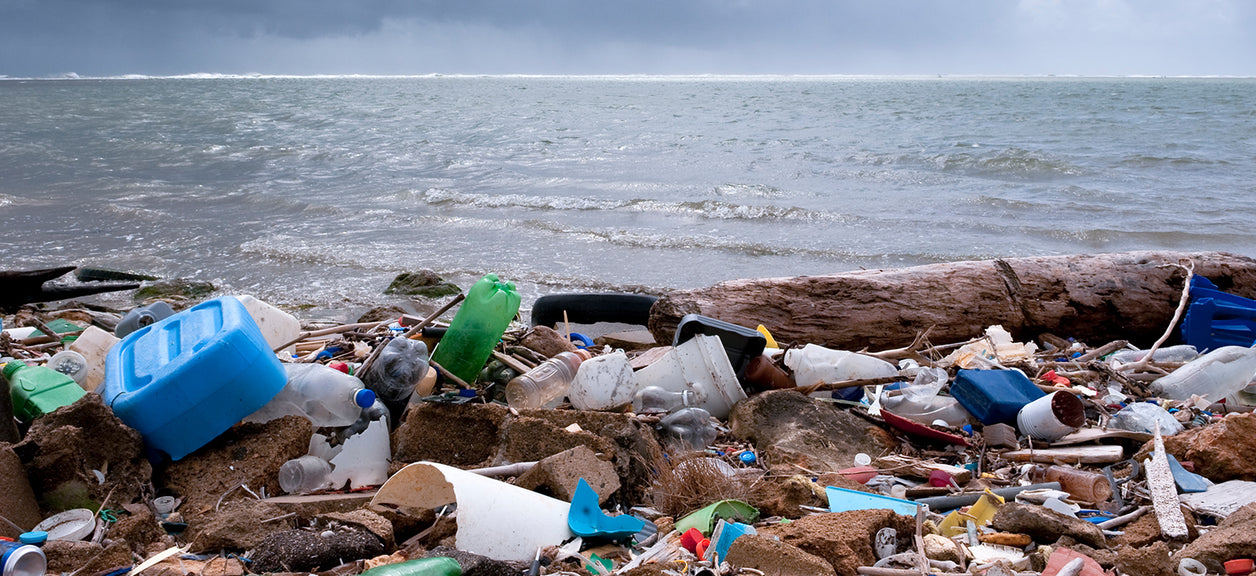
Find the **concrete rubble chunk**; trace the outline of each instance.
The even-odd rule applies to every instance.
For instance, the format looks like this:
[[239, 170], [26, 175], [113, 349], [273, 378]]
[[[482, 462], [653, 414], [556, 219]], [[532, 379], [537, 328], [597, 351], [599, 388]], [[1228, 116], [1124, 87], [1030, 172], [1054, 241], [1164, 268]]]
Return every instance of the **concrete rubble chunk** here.
[[1170, 560], [1170, 551], [1168, 545], [1162, 541], [1158, 541], [1144, 548], [1125, 547], [1119, 550], [1116, 562], [1116, 567], [1126, 574], [1137, 574], [1141, 576], [1172, 576], [1176, 573]]
[[1174, 567], [1182, 558], [1193, 558], [1205, 564], [1210, 572], [1224, 573], [1223, 562], [1235, 558], [1256, 557], [1256, 504], [1249, 504], [1230, 515], [1214, 529], [1202, 534], [1195, 540], [1176, 552], [1173, 556]]
[[[35, 494], [28, 479], [26, 469], [17, 455], [8, 445], [0, 448], [0, 510], [5, 518], [16, 525], [24, 531], [31, 529], [43, 519], [39, 509]], [[20, 532], [7, 524], [0, 522], [0, 535], [16, 539]]]
[[758, 394], [736, 404], [728, 417], [730, 426], [735, 437], [751, 441], [768, 462], [789, 468], [791, 473], [799, 471], [788, 464], [796, 464], [810, 470], [823, 471], [837, 471], [854, 466], [855, 454], [882, 454], [897, 444], [884, 430], [849, 412], [792, 390], [778, 390]]
[[[122, 423], [95, 393], [88, 393], [71, 405], [62, 407], [34, 421], [22, 442], [13, 447], [25, 464], [30, 484], [44, 509], [55, 511], [83, 507], [93, 508], [112, 492], [111, 502], [130, 502], [140, 495], [140, 488], [152, 478], [153, 468], [144, 455], [143, 440], [138, 432]], [[100, 483], [96, 471], [104, 474], [105, 481]]]
[[556, 498], [570, 502], [582, 477], [599, 496], [599, 502], [604, 504], [620, 487], [620, 482], [614, 466], [608, 459], [599, 458], [597, 454], [584, 445], [580, 445], [541, 460], [533, 467], [515, 479], [514, 484], [529, 490], [540, 491]]
[[900, 539], [898, 549], [905, 549], [909, 540], [908, 535], [915, 534], [915, 518], [902, 516], [884, 509], [808, 515], [787, 524], [774, 524], [759, 529], [759, 533], [766, 537], [775, 537], [808, 553], [825, 559], [838, 574], [855, 574], [858, 567], [872, 565], [877, 561], [873, 547], [875, 534], [883, 528], [894, 528]]
[[159, 482], [182, 497], [183, 503], [179, 510], [190, 523], [199, 515], [212, 511], [220, 501], [243, 498], [254, 499], [244, 487], [254, 494], [272, 496], [282, 493], [278, 481], [278, 471], [284, 462], [306, 454], [313, 429], [309, 420], [300, 416], [287, 416], [262, 424], [243, 424], [235, 426], [210, 443], [167, 467]]
[[1027, 534], [1040, 544], [1052, 543], [1062, 536], [1070, 536], [1080, 542], [1095, 548], [1107, 548], [1107, 543], [1101, 529], [1089, 522], [1053, 511], [1042, 506], [1013, 502], [1009, 502], [999, 506], [991, 522], [991, 527], [998, 531]]
[[[1256, 450], [1249, 449], [1256, 436], [1256, 412], [1229, 415], [1206, 427], [1189, 429], [1176, 435], [1163, 438], [1165, 450], [1180, 461], [1193, 463], [1194, 471], [1214, 482], [1222, 482], [1230, 480], [1241, 480], [1256, 481]], [[1146, 443], [1135, 457], [1140, 462], [1148, 457], [1154, 448], [1154, 440]]]
[[186, 540], [196, 542], [198, 550], [222, 550], [243, 551], [253, 549], [272, 533], [295, 528], [296, 516], [288, 516], [286, 512], [279, 507], [266, 501], [258, 501], [250, 499], [225, 501], [217, 511], [202, 514], [197, 521], [190, 524], [184, 536]]
[[765, 574], [772, 574], [782, 576], [812, 576], [833, 572], [833, 566], [824, 559], [785, 542], [761, 535], [743, 535], [733, 542], [724, 561], [737, 568], [747, 568], [757, 570]]

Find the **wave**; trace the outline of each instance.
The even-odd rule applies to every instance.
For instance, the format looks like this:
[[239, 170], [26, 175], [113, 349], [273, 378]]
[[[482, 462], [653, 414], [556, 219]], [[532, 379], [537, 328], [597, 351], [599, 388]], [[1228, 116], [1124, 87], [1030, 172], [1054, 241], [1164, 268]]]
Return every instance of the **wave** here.
[[931, 155], [920, 158], [927, 164], [932, 165], [942, 170], [989, 177], [1038, 180], [1062, 176], [1075, 176], [1083, 174], [1085, 170], [1076, 164], [1041, 153], [1015, 147], [987, 152], [972, 152], [973, 147], [966, 147], [966, 151]]
[[438, 188], [432, 188], [419, 192], [406, 192], [407, 197], [428, 205], [500, 209], [556, 210], [652, 213], [691, 216], [714, 220], [758, 220], [847, 223], [863, 220], [855, 216], [791, 206], [751, 205], [712, 200], [688, 201], [673, 201], [637, 198], [624, 200], [605, 200], [574, 196], [539, 196], [519, 194], [485, 194], [460, 192]]

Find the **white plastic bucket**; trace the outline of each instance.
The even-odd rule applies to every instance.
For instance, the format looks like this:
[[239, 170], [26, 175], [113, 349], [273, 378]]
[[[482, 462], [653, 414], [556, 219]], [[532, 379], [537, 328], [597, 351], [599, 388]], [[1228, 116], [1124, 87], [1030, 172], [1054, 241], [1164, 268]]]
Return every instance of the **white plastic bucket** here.
[[638, 371], [636, 377], [640, 389], [655, 386], [671, 392], [683, 392], [687, 390], [694, 392], [696, 405], [706, 410], [713, 416], [720, 419], [726, 418], [736, 402], [747, 397], [741, 386], [718, 336], [697, 335], [674, 349], [652, 364]]
[[592, 358], [581, 363], [567, 393], [568, 398], [574, 407], [581, 410], [608, 410], [629, 404], [638, 388], [638, 382], [624, 351], [615, 352]]
[[1076, 396], [1068, 392], [1055, 391], [1026, 405], [1017, 414], [1018, 429], [1033, 439], [1048, 442], [1055, 441], [1075, 431], [1085, 423], [1084, 405]]

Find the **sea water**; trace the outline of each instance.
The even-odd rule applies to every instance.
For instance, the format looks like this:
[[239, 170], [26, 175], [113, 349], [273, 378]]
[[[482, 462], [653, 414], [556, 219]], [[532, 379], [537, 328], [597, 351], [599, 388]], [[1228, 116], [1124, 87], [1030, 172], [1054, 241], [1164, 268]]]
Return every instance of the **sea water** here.
[[213, 281], [224, 293], [250, 293], [267, 302], [314, 312], [387, 303], [383, 290], [399, 272], [429, 268], [464, 287], [489, 271], [517, 284], [526, 305], [542, 294], [576, 291], [691, 289], [734, 278], [809, 275], [970, 259], [1153, 249], [1229, 251], [1256, 257], [1256, 78], [664, 77], [427, 77], [216, 77], [0, 80], [0, 253], [7, 269], [86, 265]]

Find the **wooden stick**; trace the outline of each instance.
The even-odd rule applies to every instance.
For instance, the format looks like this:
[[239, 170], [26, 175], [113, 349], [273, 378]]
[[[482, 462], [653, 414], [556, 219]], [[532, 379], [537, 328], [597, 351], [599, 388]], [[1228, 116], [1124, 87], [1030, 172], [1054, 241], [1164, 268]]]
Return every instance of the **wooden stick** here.
[[1189, 303], [1190, 287], [1194, 272], [1194, 262], [1187, 259], [1186, 264], [1176, 264], [1186, 271], [1186, 275], [1178, 306], [1166, 330], [1162, 335], [1139, 361], [1119, 367], [1119, 370], [1123, 372], [1144, 371], [1151, 368], [1151, 360], [1154, 354], [1165, 341], [1172, 335], [1174, 327], [1177, 325]]

